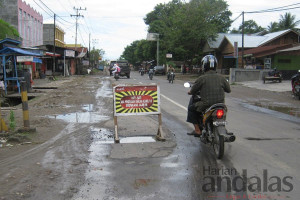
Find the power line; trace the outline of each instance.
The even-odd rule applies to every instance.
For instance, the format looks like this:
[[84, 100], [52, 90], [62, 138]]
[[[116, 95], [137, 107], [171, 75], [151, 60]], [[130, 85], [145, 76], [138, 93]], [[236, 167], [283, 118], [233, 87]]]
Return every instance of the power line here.
[[[79, 34], [84, 45], [85, 46], [87, 46], [82, 36], [80, 31], [79, 30]], [[80, 28], [79, 27], [79, 29], [80, 29]]]
[[71, 14], [61, 2], [61, 0], [58, 0], [58, 2], [61, 6], [62, 7], [63, 7], [65, 11], [69, 14]]
[[45, 7], [59, 18], [64, 21], [68, 23], [72, 24], [72, 22], [67, 21], [58, 15], [56, 15], [54, 11], [53, 11], [41, 0], [39, 0]]
[[[277, 7], [278, 8], [266, 9], [265, 11], [270, 11], [274, 10], [285, 9], [289, 7], [295, 6], [300, 4], [300, 3], [297, 3], [293, 4], [285, 6]], [[261, 10], [263, 11], [265, 10]]]
[[291, 7], [294, 6], [299, 5], [300, 3], [295, 3], [297, 4], [293, 4], [285, 6], [279, 7], [268, 9], [256, 11], [246, 12], [244, 13], [251, 14], [258, 13], [273, 12], [283, 11], [288, 10], [300, 8], [299, 6], [295, 7]]
[[41, 0], [39, 0], [46, 8], [54, 14], [55, 14], [54, 11], [53, 11]]
[[240, 15], [233, 20], [232, 19], [232, 23], [236, 21], [236, 20], [242, 16], [242, 12]]
[[33, 0], [40, 8], [52, 18], [54, 16], [50, 14], [42, 7], [34, 0]]

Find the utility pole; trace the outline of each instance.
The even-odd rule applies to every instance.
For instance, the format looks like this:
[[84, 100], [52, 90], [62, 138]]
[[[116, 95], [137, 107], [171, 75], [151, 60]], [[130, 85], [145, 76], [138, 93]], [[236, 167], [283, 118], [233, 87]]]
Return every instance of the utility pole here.
[[54, 31], [53, 44], [53, 52], [54, 50], [53, 54], [54, 52], [53, 61], [53, 74], [55, 73], [56, 65], [56, 50], [55, 45], [56, 47], [55, 39], [56, 41], [56, 14], [54, 14], [54, 28], [53, 33]]
[[[93, 61], [92, 59], [93, 64], [92, 68], [94, 68], [95, 64], [99, 64], [97, 62], [99, 61], [95, 59], [95, 54], [93, 54]], [[99, 43], [98, 42], [98, 39], [92, 39], [93, 46], [93, 50], [95, 50], [95, 44]]]
[[91, 58], [90, 60], [91, 55], [90, 42], [91, 34], [89, 34], [89, 68], [91, 68]]
[[78, 18], [81, 17], [85, 17], [78, 12], [81, 10], [86, 10], [86, 8], [84, 9], [80, 8], [82, 7], [78, 8], [75, 8], [74, 6], [74, 10], [76, 10], [76, 15], [71, 15], [71, 17], [76, 17], [76, 28], [75, 43], [75, 61], [76, 69], [76, 73], [79, 74], [79, 70], [78, 70], [76, 58], [77, 44], [77, 36], [78, 22]]
[[244, 66], [244, 10], [242, 13], [242, 69]]
[[157, 34], [157, 66], [159, 66], [159, 34]]

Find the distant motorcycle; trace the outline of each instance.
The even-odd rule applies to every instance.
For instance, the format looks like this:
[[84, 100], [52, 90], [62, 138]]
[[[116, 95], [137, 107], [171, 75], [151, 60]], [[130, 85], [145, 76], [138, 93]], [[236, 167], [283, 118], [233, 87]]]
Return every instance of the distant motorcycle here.
[[172, 83], [173, 85], [175, 75], [174, 72], [169, 72], [168, 77], [169, 83]]
[[154, 72], [152, 68], [151, 70], [150, 68], [149, 72], [148, 76], [149, 74], [149, 79], [152, 80], [153, 78], [153, 76]]
[[298, 70], [298, 73], [292, 76], [291, 80], [292, 90], [293, 95], [300, 100], [300, 70]]
[[[225, 142], [234, 142], [236, 138], [233, 133], [229, 133], [225, 127], [227, 123], [226, 120], [227, 109], [226, 105], [222, 103], [218, 103], [213, 105], [209, 108], [202, 114], [203, 116], [203, 127], [202, 134], [200, 138], [201, 142], [208, 145], [212, 146], [215, 153], [218, 159], [222, 159], [225, 149]], [[193, 95], [192, 97], [194, 102], [202, 100], [199, 94], [197, 95]], [[191, 87], [190, 83], [186, 82], [185, 84], [184, 82], [184, 87]], [[198, 117], [202, 119], [201, 115]]]
[[145, 71], [144, 69], [141, 69], [140, 73], [142, 77], [144, 75]]
[[115, 72], [114, 77], [116, 81], [120, 78], [119, 73], [117, 72]]

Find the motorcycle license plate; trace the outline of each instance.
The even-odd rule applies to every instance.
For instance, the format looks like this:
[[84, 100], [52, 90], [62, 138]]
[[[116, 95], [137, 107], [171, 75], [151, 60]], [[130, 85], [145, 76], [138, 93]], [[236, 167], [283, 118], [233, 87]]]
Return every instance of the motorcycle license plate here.
[[214, 121], [213, 124], [215, 126], [226, 126], [227, 124], [227, 122], [225, 121]]

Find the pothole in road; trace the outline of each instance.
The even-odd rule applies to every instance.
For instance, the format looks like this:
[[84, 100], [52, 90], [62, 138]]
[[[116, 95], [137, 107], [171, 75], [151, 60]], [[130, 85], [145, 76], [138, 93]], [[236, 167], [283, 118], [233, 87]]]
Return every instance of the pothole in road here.
[[[107, 129], [93, 128], [91, 128], [90, 131], [92, 140], [94, 141], [94, 144], [113, 144], [114, 142], [114, 133], [111, 131]], [[120, 143], [126, 144], [131, 143], [147, 143], [156, 142], [156, 140], [151, 136], [134, 136], [132, 137], [120, 137]]]
[[[21, 97], [7, 97], [3, 99], [1, 99], [0, 104], [1, 102], [1, 107], [11, 107], [16, 106], [20, 104], [22, 104], [22, 100]], [[30, 100], [34, 98], [35, 97], [29, 96], [28, 95], [28, 100]]]

